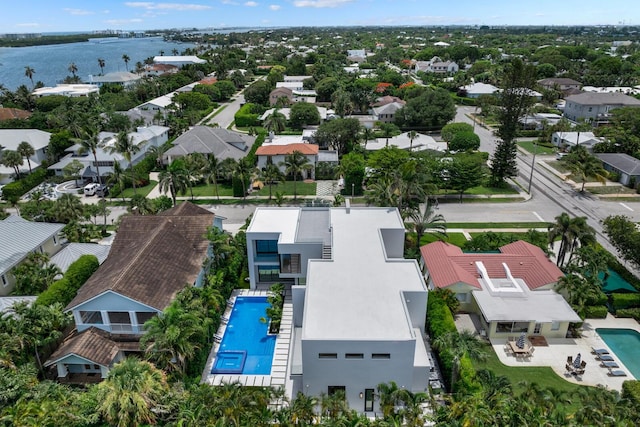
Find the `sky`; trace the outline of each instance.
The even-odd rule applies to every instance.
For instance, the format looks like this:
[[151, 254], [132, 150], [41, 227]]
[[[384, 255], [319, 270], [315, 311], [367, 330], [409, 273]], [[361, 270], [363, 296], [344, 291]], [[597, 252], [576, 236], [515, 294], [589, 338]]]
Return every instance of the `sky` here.
[[382, 26], [476, 25], [640, 25], [640, 9], [633, 0], [538, 0], [534, 1], [514, 0], [262, 0], [170, 0], [166, 2], [106, 0], [26, 0], [20, 3], [13, 0], [0, 0], [0, 33], [58, 32], [87, 31], [110, 29], [123, 30], [143, 30], [177, 28], [268, 27], [311, 26]]

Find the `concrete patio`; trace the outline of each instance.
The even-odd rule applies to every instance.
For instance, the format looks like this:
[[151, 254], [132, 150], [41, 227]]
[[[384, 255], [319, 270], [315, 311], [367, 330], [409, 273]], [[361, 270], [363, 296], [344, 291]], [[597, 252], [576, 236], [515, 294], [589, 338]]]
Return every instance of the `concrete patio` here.
[[[532, 356], [525, 358], [517, 358], [505, 351], [506, 339], [491, 340], [491, 344], [502, 363], [508, 366], [517, 367], [532, 367], [547, 366], [552, 368], [556, 374], [568, 381], [576, 384], [594, 386], [601, 385], [609, 389], [620, 391], [625, 380], [631, 380], [636, 379], [614, 353], [609, 351], [622, 370], [627, 373], [627, 377], [612, 377], [608, 375], [608, 369], [600, 366], [600, 362], [591, 352], [592, 348], [606, 348], [610, 350], [604, 342], [595, 331], [598, 328], [619, 328], [632, 329], [640, 332], [640, 324], [633, 319], [618, 319], [609, 314], [606, 319], [589, 319], [584, 323], [581, 338], [573, 339], [547, 339], [549, 346], [536, 346]], [[587, 364], [584, 375], [575, 377], [566, 372], [565, 366], [568, 355], [574, 357], [579, 353]]]

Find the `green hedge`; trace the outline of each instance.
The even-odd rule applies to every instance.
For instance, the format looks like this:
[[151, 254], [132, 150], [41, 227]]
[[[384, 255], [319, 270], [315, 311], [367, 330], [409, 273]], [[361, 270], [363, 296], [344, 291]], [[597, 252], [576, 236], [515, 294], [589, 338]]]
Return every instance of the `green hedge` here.
[[611, 293], [611, 299], [612, 307], [616, 310], [629, 308], [640, 307], [640, 294], [636, 294], [630, 293], [629, 294], [623, 293]]
[[461, 97], [454, 94], [451, 95], [451, 96], [454, 102], [459, 105], [472, 106], [473, 106], [477, 105], [477, 100], [473, 98], [471, 98]]
[[598, 319], [606, 318], [608, 310], [606, 305], [596, 305], [594, 306], [588, 306], [584, 307], [583, 313], [585, 318]]
[[622, 389], [622, 396], [624, 399], [628, 399], [632, 401], [636, 406], [640, 406], [640, 381], [627, 380], [623, 382]]
[[2, 190], [3, 198], [7, 200], [18, 199], [32, 189], [44, 181], [47, 176], [47, 169], [37, 169], [30, 174], [23, 178], [10, 183], [4, 186]]
[[65, 306], [76, 296], [77, 292], [80, 288], [99, 267], [98, 259], [93, 255], [84, 255], [69, 266], [62, 279], [55, 282], [46, 290], [38, 296], [35, 303], [42, 305], [50, 305], [54, 303], [60, 303]]
[[623, 318], [634, 318], [635, 320], [640, 321], [640, 308], [628, 308], [626, 309], [621, 309], [616, 311], [616, 317]]
[[260, 124], [258, 118], [259, 116], [256, 112], [259, 107], [251, 103], [247, 103], [242, 106], [234, 116], [235, 124], [236, 127], [244, 127], [259, 126]]
[[266, 133], [264, 132], [260, 132], [257, 136], [247, 156], [252, 165], [256, 165], [257, 161], [255, 154], [258, 148], [263, 144], [266, 137]]

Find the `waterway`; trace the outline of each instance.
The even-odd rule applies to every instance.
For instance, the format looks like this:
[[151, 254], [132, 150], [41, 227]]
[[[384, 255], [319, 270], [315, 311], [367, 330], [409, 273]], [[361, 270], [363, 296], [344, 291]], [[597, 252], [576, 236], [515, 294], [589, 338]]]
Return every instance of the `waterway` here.
[[29, 66], [34, 70], [33, 79], [34, 83], [41, 81], [47, 86], [54, 86], [62, 81], [66, 76], [70, 76], [69, 65], [73, 62], [77, 68], [77, 75], [84, 81], [89, 82], [89, 75], [99, 75], [101, 70], [98, 64], [98, 58], [105, 59], [104, 73], [119, 71], [126, 71], [127, 67], [121, 56], [126, 54], [130, 59], [128, 65], [129, 71], [134, 69], [137, 61], [143, 62], [146, 58], [159, 55], [162, 50], [165, 55], [172, 55], [175, 48], [180, 54], [186, 49], [195, 45], [187, 43], [169, 42], [160, 37], [132, 38], [111, 38], [92, 39], [87, 42], [53, 45], [12, 48], [0, 48], [0, 83], [9, 90], [14, 91], [19, 85], [25, 85], [30, 89], [32, 85], [30, 79], [25, 76], [25, 67]]

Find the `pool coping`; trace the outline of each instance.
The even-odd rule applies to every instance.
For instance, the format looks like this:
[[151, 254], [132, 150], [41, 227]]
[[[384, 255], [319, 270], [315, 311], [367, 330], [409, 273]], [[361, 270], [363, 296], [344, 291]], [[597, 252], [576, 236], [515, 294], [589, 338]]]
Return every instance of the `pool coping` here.
[[[201, 382], [211, 385], [218, 385], [237, 382], [245, 386], [262, 386], [285, 387], [287, 373], [289, 350], [291, 339], [293, 315], [292, 303], [290, 293], [285, 296], [280, 331], [276, 337], [276, 340], [270, 375], [215, 374], [211, 373], [220, 346], [220, 342], [214, 342], [201, 378]], [[268, 297], [268, 292], [263, 290], [237, 289], [232, 292], [230, 301], [235, 302], [236, 297]], [[221, 323], [216, 334], [223, 337], [227, 326], [226, 323]], [[232, 304], [226, 308], [223, 316], [229, 318], [233, 308]]]

